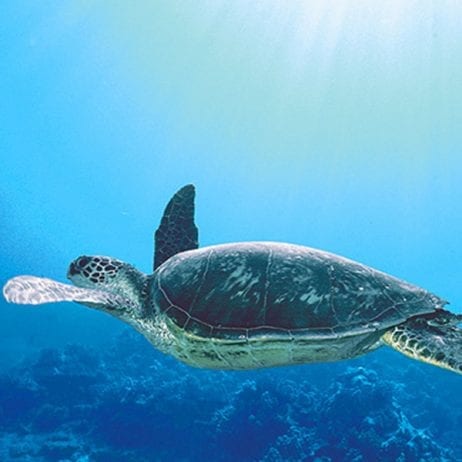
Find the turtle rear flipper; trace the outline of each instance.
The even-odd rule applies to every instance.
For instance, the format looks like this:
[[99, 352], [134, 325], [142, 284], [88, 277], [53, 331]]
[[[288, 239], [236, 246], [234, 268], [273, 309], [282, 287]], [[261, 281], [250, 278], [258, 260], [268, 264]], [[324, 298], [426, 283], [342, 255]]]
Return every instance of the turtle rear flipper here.
[[41, 304], [65, 301], [82, 303], [87, 305], [94, 306], [103, 307], [107, 309], [115, 309], [130, 306], [133, 302], [120, 295], [101, 290], [76, 287], [71, 285], [58, 282], [51, 279], [32, 276], [18, 276], [9, 280], [3, 288], [3, 294], [6, 300], [11, 303], [36, 305]]
[[[385, 343], [409, 357], [424, 362], [462, 374], [462, 329], [456, 325], [462, 321], [462, 316], [453, 314], [446, 311], [440, 310], [444, 315], [444, 324], [438, 324], [438, 314], [430, 320], [423, 317], [417, 317], [409, 320], [402, 324], [391, 329], [382, 336]], [[448, 313], [452, 315], [449, 321], [447, 317]]]

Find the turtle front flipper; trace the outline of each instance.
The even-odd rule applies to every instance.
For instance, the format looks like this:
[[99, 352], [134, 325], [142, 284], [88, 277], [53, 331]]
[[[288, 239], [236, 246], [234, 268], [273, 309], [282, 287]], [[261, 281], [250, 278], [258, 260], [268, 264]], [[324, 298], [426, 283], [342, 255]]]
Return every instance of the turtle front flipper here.
[[3, 294], [6, 300], [11, 303], [36, 305], [40, 304], [67, 301], [72, 302], [79, 302], [90, 306], [101, 307], [109, 310], [114, 309], [132, 304], [132, 302], [123, 296], [101, 290], [76, 287], [71, 285], [58, 282], [51, 279], [32, 276], [18, 276], [9, 280], [3, 288]]
[[155, 233], [155, 237], [154, 270], [171, 257], [177, 253], [198, 248], [198, 230], [194, 222], [194, 206], [195, 190], [194, 186], [190, 184], [185, 186], [175, 193], [165, 208], [159, 227]]
[[386, 332], [382, 338], [385, 343], [404, 354], [414, 359], [424, 362], [462, 374], [462, 329], [456, 325], [462, 321], [462, 315], [456, 315], [444, 310], [440, 310], [431, 316], [420, 316], [409, 320], [404, 323], [393, 328]]

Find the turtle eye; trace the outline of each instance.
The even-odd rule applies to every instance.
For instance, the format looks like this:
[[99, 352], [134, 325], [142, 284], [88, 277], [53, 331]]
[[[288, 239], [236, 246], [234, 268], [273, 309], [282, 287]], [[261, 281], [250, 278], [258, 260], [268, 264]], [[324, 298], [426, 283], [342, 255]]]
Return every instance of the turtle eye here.
[[78, 259], [77, 263], [80, 268], [83, 268], [88, 265], [89, 261], [88, 257], [83, 257], [79, 259]]
[[91, 271], [90, 266], [92, 263], [92, 258], [85, 256], [81, 256], [73, 261], [70, 265], [68, 271], [68, 276], [75, 276], [79, 275], [84, 277], [88, 277]]

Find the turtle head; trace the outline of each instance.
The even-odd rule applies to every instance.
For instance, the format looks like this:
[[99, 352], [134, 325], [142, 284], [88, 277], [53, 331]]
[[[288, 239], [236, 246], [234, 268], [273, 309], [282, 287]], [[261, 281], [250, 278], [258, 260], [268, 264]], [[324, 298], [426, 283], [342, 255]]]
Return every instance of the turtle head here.
[[143, 316], [147, 291], [148, 277], [131, 265], [111, 257], [101, 256], [80, 256], [70, 264], [67, 274], [68, 279], [72, 281], [75, 286], [82, 288], [100, 291], [107, 294], [108, 303], [102, 304], [93, 304], [92, 306], [112, 314], [123, 319]]
[[119, 260], [110, 257], [98, 256], [80, 256], [71, 263], [68, 270], [67, 276], [77, 287], [92, 288], [110, 287], [117, 285], [117, 281], [124, 272], [124, 267], [128, 265]]

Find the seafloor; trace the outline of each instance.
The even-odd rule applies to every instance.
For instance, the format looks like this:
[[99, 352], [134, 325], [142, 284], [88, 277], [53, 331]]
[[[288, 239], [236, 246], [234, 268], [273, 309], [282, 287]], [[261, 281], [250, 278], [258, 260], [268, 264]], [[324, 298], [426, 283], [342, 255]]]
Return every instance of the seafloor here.
[[47, 349], [24, 361], [19, 367], [0, 376], [0, 460], [4, 462], [33, 462], [68, 461], [78, 462], [159, 461], [327, 461], [462, 461], [462, 398], [459, 376], [411, 361], [391, 351], [381, 351], [359, 360], [341, 363], [230, 373], [192, 369], [156, 352], [138, 335], [127, 331], [104, 350], [98, 351], [79, 345], [72, 345], [60, 350]]

